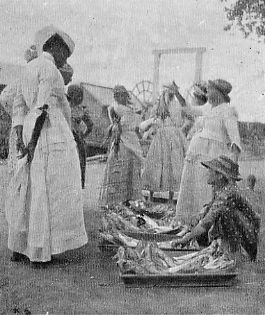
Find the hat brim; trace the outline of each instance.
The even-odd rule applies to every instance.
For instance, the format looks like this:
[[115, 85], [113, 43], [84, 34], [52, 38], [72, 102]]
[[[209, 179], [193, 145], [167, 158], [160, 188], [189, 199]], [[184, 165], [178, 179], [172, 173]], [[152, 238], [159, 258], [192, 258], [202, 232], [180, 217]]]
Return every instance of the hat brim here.
[[75, 47], [75, 43], [74, 42], [69, 35], [59, 29], [58, 29], [52, 25], [45, 27], [37, 32], [35, 35], [35, 43], [39, 56], [43, 51], [43, 46], [52, 36], [56, 35], [60, 36], [65, 43], [69, 49], [69, 57], [71, 56], [73, 52]]
[[229, 103], [230, 101], [230, 96], [228, 94], [232, 91], [230, 91], [227, 93], [223, 92], [215, 82], [211, 80], [209, 80], [208, 83], [208, 87], [210, 87], [214, 88], [217, 92], [221, 94], [225, 101], [225, 102]]
[[220, 173], [229, 179], [229, 178], [234, 180], [237, 181], [241, 181], [242, 179], [242, 178], [238, 176], [234, 176], [227, 173], [222, 169], [217, 166], [210, 161], [206, 162], [201, 162], [201, 163], [205, 168], [214, 170], [215, 171]]

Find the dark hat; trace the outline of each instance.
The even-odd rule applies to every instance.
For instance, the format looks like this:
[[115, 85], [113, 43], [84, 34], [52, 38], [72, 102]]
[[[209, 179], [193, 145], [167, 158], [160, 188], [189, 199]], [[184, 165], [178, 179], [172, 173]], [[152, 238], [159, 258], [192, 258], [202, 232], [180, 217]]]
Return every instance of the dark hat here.
[[124, 86], [120, 85], [116, 85], [113, 89], [113, 91], [114, 95], [121, 94], [125, 94], [130, 97], [130, 95], [126, 88]]
[[229, 158], [226, 156], [222, 155], [210, 161], [202, 162], [200, 163], [205, 167], [211, 169], [218, 172], [222, 174], [229, 179], [232, 179], [238, 181], [242, 180], [243, 179], [238, 176], [240, 176], [239, 171], [239, 165]]
[[123, 85], [116, 85], [113, 89], [114, 98], [115, 97], [119, 95], [126, 95], [128, 100], [128, 104], [133, 104], [129, 101], [131, 100], [131, 96], [129, 92], [127, 90]]
[[208, 88], [211, 87], [213, 88], [223, 95], [223, 96], [227, 102], [230, 102], [230, 97], [228, 95], [232, 90], [232, 85], [228, 82], [222, 79], [218, 79], [214, 80], [209, 80], [208, 83]]

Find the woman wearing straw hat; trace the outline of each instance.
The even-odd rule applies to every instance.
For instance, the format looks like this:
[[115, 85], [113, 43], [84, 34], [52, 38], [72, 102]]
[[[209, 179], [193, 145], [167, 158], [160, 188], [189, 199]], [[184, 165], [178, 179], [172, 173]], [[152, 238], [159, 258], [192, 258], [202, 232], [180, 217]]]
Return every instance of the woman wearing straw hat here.
[[[258, 241], [260, 226], [260, 215], [254, 211], [251, 204], [241, 195], [236, 183], [237, 181], [241, 180], [239, 173], [239, 168], [238, 164], [226, 156], [221, 156], [201, 163], [205, 169], [207, 174], [207, 184], [213, 188], [213, 197], [210, 203], [208, 203], [201, 215], [201, 219], [195, 227], [181, 239], [175, 241], [174, 245], [185, 244], [193, 239], [197, 239], [202, 235], [208, 232], [209, 242], [217, 242], [219, 249], [219, 255], [223, 254], [212, 267], [217, 267], [218, 262], [221, 265], [232, 260], [237, 261], [243, 257], [239, 253], [246, 253], [248, 257], [251, 261], [255, 261], [257, 257]], [[207, 266], [211, 269], [211, 262]]]
[[[241, 150], [239, 133], [237, 123], [238, 118], [235, 109], [229, 104], [230, 100], [229, 94], [233, 88], [230, 83], [221, 79], [208, 82], [207, 91], [208, 101], [212, 108], [205, 112], [202, 119], [202, 129], [192, 138], [186, 155], [181, 182], [176, 211], [176, 222], [180, 222], [191, 226], [194, 217], [197, 215], [198, 209], [202, 208], [207, 201], [211, 198], [211, 190], [207, 184], [207, 173], [205, 169], [201, 164], [202, 161], [212, 159], [224, 154], [231, 157], [236, 163]], [[200, 111], [198, 107], [194, 114], [201, 115]]]
[[109, 108], [109, 114], [112, 125], [111, 146], [110, 153], [108, 158], [102, 187], [101, 189], [99, 201], [102, 206], [107, 205], [111, 205], [131, 200], [136, 200], [141, 198], [141, 168], [143, 159], [142, 152], [138, 136], [138, 131], [141, 120], [141, 116], [135, 113], [131, 105], [130, 95], [124, 86], [115, 86], [113, 91], [115, 103]]
[[52, 256], [72, 249], [79, 248], [88, 242], [84, 222], [81, 184], [80, 179], [81, 175], [78, 155], [75, 141], [71, 131], [71, 114], [70, 107], [64, 92], [64, 82], [59, 70], [66, 62], [67, 58], [72, 54], [75, 46], [73, 41], [67, 34], [52, 26], [48, 26], [37, 32], [35, 41], [38, 57], [28, 64], [25, 69], [20, 91], [14, 103], [15, 107], [13, 122], [18, 134], [18, 142], [25, 145], [21, 157], [18, 168], [9, 185], [6, 206], [6, 215], [9, 226], [8, 246], [13, 252], [12, 260], [17, 261], [23, 260], [27, 256], [34, 266], [43, 266], [43, 263], [51, 260]]

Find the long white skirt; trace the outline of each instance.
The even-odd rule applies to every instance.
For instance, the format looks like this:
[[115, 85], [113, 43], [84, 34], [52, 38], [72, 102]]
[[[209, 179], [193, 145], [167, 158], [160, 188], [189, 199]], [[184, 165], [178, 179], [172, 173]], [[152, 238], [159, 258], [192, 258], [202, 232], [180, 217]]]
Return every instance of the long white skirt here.
[[46, 123], [44, 126], [36, 148], [33, 161], [29, 167], [26, 163], [26, 157], [19, 162], [17, 170], [9, 185], [6, 204], [6, 216], [9, 226], [8, 248], [12, 250], [27, 255], [31, 261], [39, 261], [43, 262], [51, 260], [51, 256], [69, 250], [81, 247], [87, 243], [87, 236], [84, 223], [82, 192], [80, 178], [81, 174], [78, 155], [75, 142], [72, 138], [65, 142], [51, 144], [47, 141], [49, 130]]
[[210, 202], [212, 198], [212, 187], [207, 184], [208, 176], [208, 170], [202, 166], [201, 162], [208, 161], [218, 157], [221, 155], [231, 156], [231, 152], [228, 146], [224, 143], [208, 139], [197, 137], [195, 136], [191, 141], [185, 160], [181, 181], [179, 194], [176, 209], [176, 216], [175, 220], [187, 225], [191, 225], [197, 220], [199, 212], [204, 206], [206, 204]]

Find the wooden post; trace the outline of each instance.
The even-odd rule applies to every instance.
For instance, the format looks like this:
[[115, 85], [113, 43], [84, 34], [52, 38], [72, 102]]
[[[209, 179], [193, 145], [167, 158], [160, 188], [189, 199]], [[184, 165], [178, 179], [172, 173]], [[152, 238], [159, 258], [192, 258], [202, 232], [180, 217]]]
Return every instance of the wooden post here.
[[195, 60], [195, 73], [194, 82], [200, 82], [202, 79], [202, 67], [203, 55], [204, 51], [202, 50], [197, 50]]
[[159, 72], [160, 60], [161, 54], [156, 52], [152, 52], [154, 53], [154, 67], [153, 84], [153, 96], [152, 100], [154, 105], [159, 95]]

